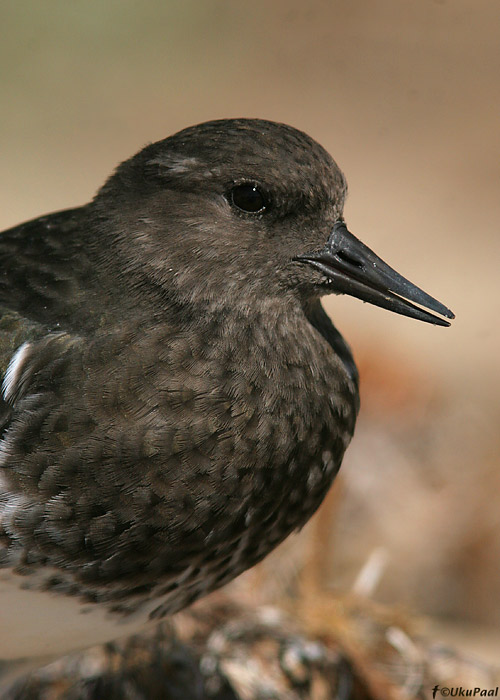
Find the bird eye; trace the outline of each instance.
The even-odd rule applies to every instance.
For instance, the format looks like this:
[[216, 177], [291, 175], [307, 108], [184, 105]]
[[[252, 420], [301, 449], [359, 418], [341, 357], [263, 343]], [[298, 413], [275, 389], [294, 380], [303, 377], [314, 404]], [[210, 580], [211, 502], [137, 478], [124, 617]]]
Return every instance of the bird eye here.
[[261, 213], [266, 209], [267, 203], [263, 194], [256, 184], [242, 184], [234, 187], [230, 193], [230, 200], [232, 204], [242, 211], [249, 213]]

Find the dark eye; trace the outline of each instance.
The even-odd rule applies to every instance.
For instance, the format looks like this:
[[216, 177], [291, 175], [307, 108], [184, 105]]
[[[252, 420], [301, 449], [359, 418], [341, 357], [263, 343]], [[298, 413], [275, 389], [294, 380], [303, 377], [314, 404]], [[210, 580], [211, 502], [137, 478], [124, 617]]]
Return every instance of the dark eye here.
[[232, 204], [242, 211], [249, 213], [261, 213], [266, 209], [267, 203], [263, 194], [256, 184], [242, 184], [234, 187], [230, 193], [230, 200]]

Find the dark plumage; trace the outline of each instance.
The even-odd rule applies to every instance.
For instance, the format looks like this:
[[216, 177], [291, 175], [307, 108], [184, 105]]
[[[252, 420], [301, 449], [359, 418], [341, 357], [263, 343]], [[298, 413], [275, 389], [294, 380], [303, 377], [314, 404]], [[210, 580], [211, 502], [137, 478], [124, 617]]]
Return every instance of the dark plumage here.
[[[19, 641], [0, 646], [0, 658], [49, 656], [117, 636], [180, 609], [253, 565], [314, 513], [335, 476], [353, 432], [358, 406], [357, 374], [350, 351], [322, 309], [318, 298], [327, 292], [347, 293], [396, 311], [442, 325], [447, 322], [403, 300], [403, 296], [451, 318], [452, 313], [392, 271], [347, 231], [342, 219], [346, 180], [330, 156], [314, 140], [290, 127], [262, 120], [210, 121], [148, 146], [120, 166], [89, 205], [43, 217], [4, 232], [0, 238], [0, 364], [4, 377], [0, 488], [0, 578], [15, 607], [19, 588], [24, 587], [21, 605], [30, 609], [29, 620], [15, 632]], [[60, 611], [58, 623], [39, 641], [38, 600]], [[85, 623], [81, 610], [99, 610], [99, 622]]]

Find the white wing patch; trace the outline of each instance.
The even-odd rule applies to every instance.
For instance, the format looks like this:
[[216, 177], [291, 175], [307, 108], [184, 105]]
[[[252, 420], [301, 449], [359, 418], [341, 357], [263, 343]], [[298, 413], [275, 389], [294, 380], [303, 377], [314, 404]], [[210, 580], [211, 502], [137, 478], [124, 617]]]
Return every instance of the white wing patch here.
[[1, 389], [4, 400], [9, 402], [13, 400], [20, 389], [20, 381], [22, 374], [24, 364], [30, 352], [31, 344], [25, 341], [16, 351], [12, 357], [4, 376]]

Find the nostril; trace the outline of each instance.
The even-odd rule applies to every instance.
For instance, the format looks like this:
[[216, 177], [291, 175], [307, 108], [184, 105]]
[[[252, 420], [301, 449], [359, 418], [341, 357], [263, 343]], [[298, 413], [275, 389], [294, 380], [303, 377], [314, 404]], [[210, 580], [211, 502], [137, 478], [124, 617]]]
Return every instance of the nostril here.
[[364, 268], [363, 267], [363, 264], [348, 254], [340, 250], [336, 252], [336, 255], [339, 259], [348, 264], [356, 267], [360, 269]]

